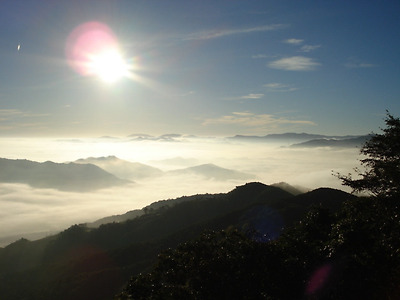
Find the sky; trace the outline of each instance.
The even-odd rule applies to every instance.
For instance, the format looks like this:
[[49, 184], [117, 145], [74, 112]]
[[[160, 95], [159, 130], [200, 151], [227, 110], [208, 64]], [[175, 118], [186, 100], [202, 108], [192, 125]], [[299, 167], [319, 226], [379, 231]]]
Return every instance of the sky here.
[[[306, 132], [332, 135], [367, 134], [383, 126], [386, 110], [396, 116], [400, 114], [400, 57], [400, 36], [399, 1], [288, 1], [284, 0], [222, 1], [218, 0], [208, 1], [136, 1], [46, 1], [42, 0], [28, 1], [0, 1], [0, 137], [123, 136], [138, 133], [157, 135], [169, 133], [190, 134], [202, 136], [262, 135], [287, 132]], [[104, 57], [96, 60], [91, 70], [78, 70], [83, 57], [94, 57], [103, 45], [76, 36], [83, 27], [97, 24], [96, 30], [103, 30], [109, 35], [103, 39], [116, 49], [119, 62], [106, 62]], [[120, 63], [123, 73], [114, 80], [104, 80], [97, 70], [102, 67], [103, 76], [109, 76]]]

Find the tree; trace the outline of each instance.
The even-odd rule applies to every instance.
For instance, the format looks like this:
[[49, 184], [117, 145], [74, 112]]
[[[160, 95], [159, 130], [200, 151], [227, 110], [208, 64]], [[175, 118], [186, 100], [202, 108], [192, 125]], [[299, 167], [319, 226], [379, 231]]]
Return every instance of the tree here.
[[176, 249], [170, 249], [163, 252], [159, 255], [157, 263], [150, 273], [137, 275], [132, 278], [123, 292], [115, 298], [119, 300], [126, 299], [221, 299], [299, 299], [298, 295], [302, 293], [303, 288], [300, 281], [291, 273], [297, 274], [292, 268], [293, 264], [285, 264], [279, 247], [272, 243], [261, 243], [253, 240], [233, 229], [228, 229], [227, 231], [211, 232], [206, 232], [196, 239], [179, 245]]
[[365, 167], [365, 171], [361, 172], [359, 169], [355, 169], [359, 178], [354, 179], [351, 174], [345, 175], [338, 174], [338, 178], [342, 180], [343, 184], [352, 188], [354, 192], [367, 192], [379, 198], [400, 197], [400, 119], [394, 117], [387, 112], [387, 116], [385, 120], [386, 126], [382, 134], [373, 134], [369, 140], [364, 144], [360, 151], [361, 154], [365, 155], [365, 158], [361, 160], [361, 165]]

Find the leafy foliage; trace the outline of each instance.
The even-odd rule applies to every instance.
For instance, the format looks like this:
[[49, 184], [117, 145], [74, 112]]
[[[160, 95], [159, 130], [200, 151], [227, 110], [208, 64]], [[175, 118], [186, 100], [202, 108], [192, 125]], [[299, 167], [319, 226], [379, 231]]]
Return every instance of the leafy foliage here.
[[336, 268], [340, 270], [341, 278], [336, 281], [336, 298], [342, 298], [343, 294], [349, 298], [376, 299], [398, 299], [400, 295], [400, 217], [400, 207], [397, 199], [393, 198], [382, 201], [376, 198], [360, 198], [345, 204], [338, 214], [338, 220], [333, 226], [330, 235], [330, 241], [328, 245], [329, 255], [335, 262]]
[[255, 242], [235, 230], [212, 232], [205, 233], [196, 240], [182, 244], [174, 250], [170, 249], [159, 255], [158, 262], [153, 271], [147, 274], [133, 277], [125, 291], [119, 295], [117, 299], [260, 299], [271, 299], [274, 292], [280, 291], [280, 299], [291, 299], [294, 295], [292, 290], [287, 290], [284, 294], [282, 284], [277, 285], [275, 278], [280, 276], [284, 271], [279, 261], [280, 255], [276, 247], [272, 244]]
[[296, 225], [286, 230], [279, 239], [266, 243], [260, 243], [234, 230], [204, 233], [200, 238], [182, 244], [175, 249], [170, 249], [160, 254], [157, 263], [149, 273], [133, 276], [125, 289], [116, 299], [307, 299], [398, 299], [400, 295], [400, 224], [399, 220], [400, 208], [397, 201], [383, 202], [373, 198], [360, 198], [346, 203], [338, 213], [333, 214], [323, 207], [315, 207]]
[[368, 191], [374, 196], [385, 197], [400, 196], [400, 120], [387, 113], [387, 117], [385, 121], [387, 127], [383, 129], [383, 133], [372, 135], [370, 139], [365, 143], [360, 152], [367, 157], [361, 160], [361, 165], [367, 168], [365, 172], [356, 170], [360, 179], [354, 179], [350, 173], [348, 176], [338, 175], [344, 184], [352, 188], [354, 192]]

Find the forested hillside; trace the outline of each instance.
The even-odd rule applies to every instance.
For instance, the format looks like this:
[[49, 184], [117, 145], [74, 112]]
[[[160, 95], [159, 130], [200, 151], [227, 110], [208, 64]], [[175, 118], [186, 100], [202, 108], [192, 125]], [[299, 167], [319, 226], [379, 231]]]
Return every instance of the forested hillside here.
[[400, 257], [398, 249], [400, 249], [400, 228], [398, 199], [384, 203], [380, 200], [368, 198], [360, 198], [347, 201], [337, 213], [331, 213], [327, 208], [313, 207], [300, 222], [288, 229], [277, 239], [266, 240], [260, 235], [247, 235], [242, 232], [232, 229], [204, 233], [197, 239], [180, 244], [177, 248], [163, 251], [150, 273], [137, 275], [132, 278], [124, 291], [115, 299], [351, 299], [400, 299]]
[[57, 235], [36, 241], [20, 240], [0, 250], [0, 291], [0, 299], [110, 299], [120, 291], [132, 275], [149, 270], [156, 260], [158, 253], [166, 249], [175, 247], [179, 244], [197, 237], [205, 230], [221, 230], [233, 227], [250, 236], [257, 236], [262, 240], [272, 240], [279, 236], [283, 228], [295, 223], [301, 218], [311, 205], [320, 205], [335, 210], [347, 199], [354, 197], [341, 191], [329, 189], [319, 189], [308, 193], [295, 196], [279, 188], [258, 183], [250, 183], [239, 187], [226, 194], [209, 194], [187, 197], [177, 200], [162, 201], [148, 207], [141, 216], [124, 222], [101, 225], [98, 229], [91, 229], [84, 225], [75, 225]]

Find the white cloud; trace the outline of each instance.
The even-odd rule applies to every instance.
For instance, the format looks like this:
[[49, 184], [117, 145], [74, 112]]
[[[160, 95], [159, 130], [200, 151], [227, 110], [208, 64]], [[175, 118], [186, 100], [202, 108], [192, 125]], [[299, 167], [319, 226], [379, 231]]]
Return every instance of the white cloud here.
[[282, 24], [273, 24], [271, 25], [267, 25], [255, 27], [246, 28], [232, 29], [228, 29], [212, 30], [192, 33], [185, 36], [182, 40], [202, 40], [213, 39], [228, 36], [258, 32], [272, 31], [276, 30], [281, 29], [288, 25]]
[[316, 62], [311, 58], [302, 56], [292, 56], [294, 57], [289, 57], [270, 62], [268, 65], [271, 68], [283, 70], [296, 71], [306, 71], [315, 70], [319, 65], [320, 67], [320, 63]]
[[265, 95], [263, 94], [258, 94], [250, 93], [250, 94], [240, 97], [242, 99], [259, 99], [263, 97]]
[[278, 125], [289, 124], [315, 125], [317, 125], [314, 122], [306, 120], [292, 120], [268, 114], [256, 114], [248, 112], [234, 112], [230, 115], [222, 116], [218, 118], [210, 119], [206, 119], [203, 123], [204, 126], [217, 124], [234, 125], [239, 125], [247, 127], [261, 127], [268, 126], [277, 127]]
[[284, 41], [286, 43], [296, 45], [302, 44], [304, 41], [303, 39], [299, 39], [291, 38], [292, 39], [288, 39]]
[[347, 62], [343, 65], [347, 68], [371, 68], [378, 67], [378, 65], [370, 63], [368, 63], [359, 59], [358, 57], [348, 57]]
[[[307, 53], [312, 51], [322, 46], [320, 45], [304, 45], [300, 48], [299, 52], [307, 52]], [[294, 45], [298, 46], [303, 44], [304, 42], [304, 40], [302, 39], [298, 39], [292, 38], [282, 41], [285, 43]]]
[[288, 85], [283, 84], [279, 83], [269, 83], [264, 85], [264, 87], [266, 87], [268, 92], [289, 92], [297, 90], [297, 88], [291, 87]]
[[321, 47], [321, 45], [305, 45], [300, 48], [300, 52], [307, 52], [307, 53], [312, 51]]

